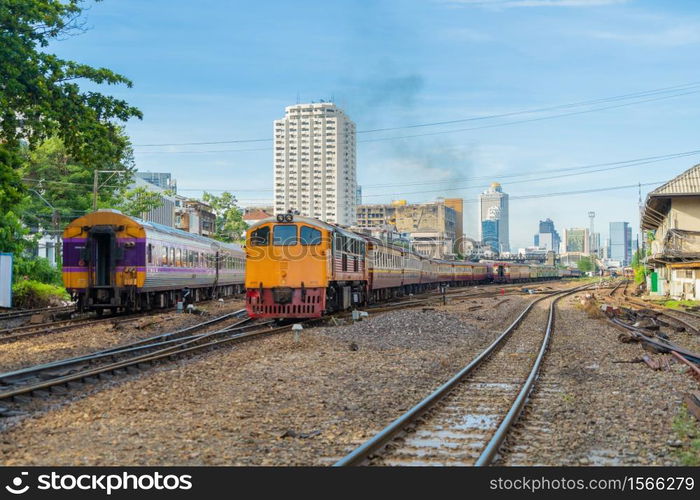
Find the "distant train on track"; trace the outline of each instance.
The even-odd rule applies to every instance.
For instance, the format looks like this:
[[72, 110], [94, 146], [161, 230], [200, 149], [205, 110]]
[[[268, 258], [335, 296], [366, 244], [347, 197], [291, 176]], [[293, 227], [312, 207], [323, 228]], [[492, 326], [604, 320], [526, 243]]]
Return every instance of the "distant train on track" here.
[[134, 311], [170, 307], [183, 297], [184, 290], [188, 289], [194, 301], [229, 295], [243, 291], [245, 266], [245, 255], [240, 246], [221, 242], [194, 234], [127, 216], [115, 210], [99, 210], [74, 220], [68, 225], [63, 234], [63, 279], [65, 287], [77, 302], [80, 311], [93, 310], [100, 314], [105, 310], [118, 311]]
[[246, 306], [250, 317], [289, 318], [312, 318], [393, 297], [415, 293], [445, 285], [459, 286], [486, 283], [512, 283], [561, 278], [563, 272], [551, 266], [533, 265], [505, 262], [474, 262], [439, 260], [425, 257], [403, 248], [314, 219], [291, 214], [283, 214], [257, 222], [248, 229], [246, 244]]

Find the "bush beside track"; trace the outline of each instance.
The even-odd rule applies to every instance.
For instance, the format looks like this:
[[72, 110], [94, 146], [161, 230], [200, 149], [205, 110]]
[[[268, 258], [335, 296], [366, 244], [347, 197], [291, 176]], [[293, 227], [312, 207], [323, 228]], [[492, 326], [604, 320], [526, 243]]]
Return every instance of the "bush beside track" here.
[[64, 288], [56, 285], [48, 284], [33, 280], [26, 280], [15, 283], [12, 288], [13, 296], [13, 305], [16, 307], [26, 309], [65, 305], [66, 303], [70, 301], [70, 297]]

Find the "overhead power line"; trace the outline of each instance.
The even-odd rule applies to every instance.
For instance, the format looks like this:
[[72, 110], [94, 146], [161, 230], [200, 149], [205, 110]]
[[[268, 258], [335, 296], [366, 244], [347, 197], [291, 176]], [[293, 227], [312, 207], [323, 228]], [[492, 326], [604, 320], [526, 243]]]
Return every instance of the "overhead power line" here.
[[[605, 192], [628, 189], [636, 189], [640, 187], [657, 186], [662, 184], [668, 181], [668, 179], [658, 181], [614, 186], [590, 188], [570, 191], [552, 192], [515, 196], [509, 196], [509, 200], [521, 200], [545, 198], [572, 195], [588, 194]], [[478, 203], [479, 199], [477, 198], [463, 199], [463, 203]], [[238, 201], [253, 201], [270, 203], [272, 200], [264, 200], [260, 199], [256, 200], [247, 200], [243, 199]]]
[[[538, 120], [549, 119], [616, 108], [683, 96], [700, 92], [700, 82], [691, 82], [685, 84], [642, 91], [614, 96], [537, 108], [473, 117], [450, 120], [364, 130], [360, 130], [356, 134], [364, 134], [389, 131], [448, 125], [476, 121], [480, 121], [529, 114], [586, 106], [597, 105], [603, 103], [642, 98], [652, 96], [656, 97], [638, 100], [613, 106], [608, 106], [574, 112], [557, 114], [535, 119], [521, 120], [464, 129], [459, 129], [423, 134], [366, 140], [362, 140], [357, 142], [373, 142], [381, 140], [390, 140], [456, 132], [501, 126]], [[255, 138], [253, 139], [238, 139], [215, 141], [139, 144], [133, 145], [137, 147], [188, 146], [272, 142], [272, 138]], [[255, 151], [256, 150], [227, 150], [218, 152]]]
[[[540, 174], [558, 174], [564, 172], [575, 172], [565, 175], [558, 175], [520, 181], [509, 181], [508, 184], [553, 179], [567, 176], [582, 175], [589, 173], [626, 168], [642, 165], [667, 161], [680, 158], [700, 155], [700, 149], [681, 152], [650, 156], [620, 161], [599, 163], [563, 168], [535, 170], [519, 173], [470, 177], [465, 178], [423, 182], [372, 184], [362, 184], [363, 193], [366, 189], [378, 189], [390, 187], [399, 187], [420, 185], [421, 186], [452, 184], [456, 182], [479, 181], [487, 180], [492, 181], [497, 181]], [[270, 189], [204, 188], [180, 188], [179, 192], [206, 191], [255, 192], [260, 193], [274, 191]], [[419, 191], [399, 193], [394, 193], [393, 196], [430, 192], [423, 189]], [[470, 188], [482, 188], [486, 186], [451, 187], [449, 190], [458, 190]], [[386, 194], [363, 194], [363, 197], [373, 197], [386, 196]], [[433, 192], [445, 191], [447, 189], [440, 189]], [[576, 172], [584, 169], [584, 172]]]
[[[451, 184], [451, 186], [437, 189], [386, 193], [364, 194], [363, 198], [394, 197], [417, 194], [451, 192], [487, 188], [489, 185], [478, 185], [470, 184], [455, 186], [456, 182], [478, 181], [483, 180], [498, 181], [537, 174], [552, 174], [539, 177], [507, 181], [506, 185], [545, 181], [627, 168], [666, 161], [700, 154], [700, 149], [689, 151], [650, 156], [627, 160], [601, 163], [572, 167], [531, 171], [511, 174], [482, 176], [460, 179], [454, 179], [430, 182], [410, 183], [398, 183], [380, 184], [363, 186], [363, 189], [370, 188], [381, 189], [379, 188], [410, 186], [410, 185]], [[179, 192], [214, 192], [229, 191], [233, 193], [251, 192], [256, 193], [273, 192], [269, 189], [241, 188], [180, 188]], [[37, 188], [42, 185], [64, 185], [89, 187], [93, 184], [53, 180], [26, 178], [21, 179], [28, 183], [33, 183]], [[120, 188], [120, 185], [105, 185], [104, 187]]]

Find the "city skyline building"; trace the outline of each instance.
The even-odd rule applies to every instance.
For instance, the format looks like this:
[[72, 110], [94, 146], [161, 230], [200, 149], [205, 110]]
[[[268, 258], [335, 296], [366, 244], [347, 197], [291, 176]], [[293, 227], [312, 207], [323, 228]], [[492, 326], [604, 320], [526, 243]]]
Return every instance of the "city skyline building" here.
[[590, 234], [588, 228], [571, 228], [564, 231], [563, 253], [569, 253], [574, 252], [588, 255], [590, 252]]
[[491, 249], [495, 253], [499, 253], [499, 219], [488, 219], [481, 222], [482, 244]]
[[559, 252], [561, 241], [560, 235], [555, 228], [554, 223], [549, 217], [543, 221], [539, 220], [539, 231], [533, 238], [535, 246], [556, 252]]
[[297, 211], [304, 216], [314, 217], [327, 222], [350, 226], [355, 224], [358, 190], [356, 174], [356, 130], [354, 122], [335, 104], [326, 102], [293, 105], [285, 107], [285, 117], [274, 121], [274, 214], [286, 213], [291, 210]]
[[609, 228], [610, 232], [610, 259], [613, 260], [620, 261], [624, 267], [631, 263], [632, 255], [632, 228], [628, 222], [621, 221], [619, 222], [610, 222]]
[[135, 171], [135, 176], [143, 180], [164, 190], [168, 190], [177, 193], [177, 181], [173, 179], [171, 173], [166, 172]]
[[448, 200], [440, 198], [434, 202], [420, 203], [409, 203], [405, 200], [395, 200], [390, 204], [374, 204], [358, 205], [357, 210], [357, 227], [364, 229], [385, 229], [389, 230], [393, 227], [400, 234], [408, 235], [414, 250], [423, 255], [441, 258], [457, 253], [455, 249], [456, 233], [460, 215], [454, 207], [457, 201], [461, 202], [461, 199], [452, 199], [453, 203], [448, 204]]
[[508, 194], [503, 192], [501, 184], [497, 182], [493, 182], [489, 188], [479, 196], [479, 238], [484, 242], [482, 230], [483, 230], [482, 222], [489, 219], [489, 209], [494, 208], [498, 208], [499, 212], [499, 222], [498, 226], [499, 236], [499, 247], [501, 252], [510, 252], [508, 219], [509, 221], [509, 210], [508, 212], [509, 199]]
[[455, 212], [455, 228], [454, 251], [456, 253], [463, 253], [464, 233], [463, 223], [464, 217], [464, 202], [462, 198], [445, 198], [444, 202], [447, 207], [452, 208]]

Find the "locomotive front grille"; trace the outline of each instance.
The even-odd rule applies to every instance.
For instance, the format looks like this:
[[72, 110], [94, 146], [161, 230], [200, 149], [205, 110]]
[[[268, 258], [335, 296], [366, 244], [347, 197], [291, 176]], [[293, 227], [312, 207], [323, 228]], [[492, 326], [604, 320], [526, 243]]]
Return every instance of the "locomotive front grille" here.
[[[325, 288], [290, 288], [286, 289], [281, 287], [277, 289], [249, 289], [246, 295], [246, 304], [249, 314], [254, 317], [297, 318], [320, 317], [325, 309]], [[280, 303], [280, 298], [288, 302]]]
[[272, 305], [253, 305], [252, 309], [255, 314], [268, 314], [277, 315], [300, 314], [314, 314], [317, 308], [312, 305], [296, 304], [288, 304], [284, 305], [274, 304]]

